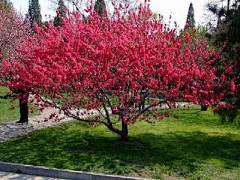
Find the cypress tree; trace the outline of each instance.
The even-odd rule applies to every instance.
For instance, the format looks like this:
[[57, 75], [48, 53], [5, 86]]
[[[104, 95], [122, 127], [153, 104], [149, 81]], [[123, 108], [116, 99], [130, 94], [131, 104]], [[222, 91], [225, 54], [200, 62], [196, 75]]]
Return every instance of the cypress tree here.
[[191, 2], [190, 4], [187, 16], [186, 22], [186, 26], [191, 28], [195, 27], [194, 11], [193, 5]]
[[28, 8], [30, 22], [30, 26], [33, 30], [34, 26], [34, 23], [36, 23], [40, 26], [42, 23], [42, 19], [40, 5], [38, 0], [29, 0], [29, 10]]
[[58, 2], [57, 15], [54, 19], [54, 25], [57, 26], [61, 26], [63, 24], [62, 19], [62, 18], [66, 17], [66, 7], [63, 0], [59, 0]]
[[106, 12], [106, 5], [104, 1], [105, 0], [97, 0], [94, 6], [94, 10], [100, 15], [98, 16], [103, 16], [104, 12]]

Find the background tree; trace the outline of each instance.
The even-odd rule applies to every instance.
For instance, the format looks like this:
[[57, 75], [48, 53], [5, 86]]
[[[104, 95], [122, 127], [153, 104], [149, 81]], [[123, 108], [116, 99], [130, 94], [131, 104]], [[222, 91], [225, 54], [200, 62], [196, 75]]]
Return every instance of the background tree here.
[[[4, 1], [3, 3], [0, 3], [0, 34], [0, 52], [1, 58], [0, 56], [1, 61], [10, 61], [14, 59], [18, 58], [19, 62], [21, 57], [16, 51], [17, 47], [21, 46], [21, 42], [23, 39], [27, 39], [29, 35], [29, 24], [24, 19], [22, 15], [18, 13], [14, 10], [9, 2]], [[21, 97], [19, 101], [20, 107], [20, 122], [24, 122], [28, 121], [28, 109], [21, 99]], [[7, 82], [13, 78], [15, 77], [11, 76], [4, 76], [4, 74], [0, 73], [0, 84], [7, 85]], [[19, 89], [14, 89], [14, 92], [18, 92], [19, 94]], [[21, 96], [21, 92], [18, 96], [20, 97]], [[0, 70], [1, 72], [1, 67]]]
[[14, 10], [10, 1], [1, 1], [0, 4], [0, 30], [1, 28], [0, 35], [0, 47], [1, 57], [0, 59], [9, 60], [12, 58], [16, 57], [16, 53], [15, 48], [19, 45], [20, 45], [21, 40], [25, 38], [28, 34], [28, 28], [27, 23], [24, 22], [24, 19], [21, 14], [18, 13]]
[[191, 28], [195, 27], [195, 23], [194, 12], [193, 4], [191, 3], [190, 3], [188, 12], [186, 22], [186, 26]]
[[230, 95], [224, 97], [224, 101], [232, 104], [235, 106], [232, 108], [220, 108], [218, 112], [222, 118], [222, 122], [228, 121], [233, 122], [239, 113], [240, 103], [240, 80], [239, 82], [240, 66], [240, 37], [239, 33], [240, 31], [240, 11], [239, 0], [225, 0], [226, 6], [220, 5], [216, 3], [209, 3], [207, 7], [211, 13], [215, 15], [217, 21], [217, 25], [212, 35], [212, 39], [211, 40], [216, 48], [221, 48], [225, 42], [225, 47], [223, 53], [224, 59], [217, 64], [218, 69], [222, 72], [222, 67], [227, 65], [227, 66], [236, 62], [237, 64], [233, 70], [232, 68], [232, 72], [229, 76], [236, 78], [237, 89], [237, 93]]
[[66, 7], [63, 0], [59, 0], [58, 2], [57, 15], [54, 19], [54, 25], [57, 26], [61, 26], [63, 24], [62, 19], [63, 18], [67, 17], [66, 16]]
[[[161, 21], [152, 18], [152, 12], [145, 6], [140, 6], [137, 13], [131, 13], [126, 17], [122, 16], [104, 19], [92, 11], [86, 21], [82, 22], [80, 14], [76, 13], [64, 20], [63, 26], [56, 27], [52, 24], [47, 27], [37, 27], [35, 36], [23, 42], [18, 51], [22, 58], [20, 62], [15, 59], [9, 62], [2, 62], [2, 74], [13, 77], [7, 84], [13, 89], [24, 89], [26, 92], [36, 94], [37, 101], [41, 103], [42, 109], [50, 106], [58, 108], [68, 116], [78, 120], [90, 123], [102, 123], [110, 130], [120, 136], [122, 140], [128, 139], [128, 126], [140, 119], [148, 121], [144, 113], [164, 102], [171, 107], [175, 106], [178, 99], [183, 98], [195, 103], [201, 102], [205, 105], [218, 104], [223, 95], [234, 91], [234, 88], [222, 88], [233, 82], [228, 78], [223, 79], [217, 76], [216, 69], [212, 66], [220, 57], [220, 52], [207, 48], [207, 43], [204, 39], [196, 41], [186, 32], [180, 36], [176, 36], [176, 30], [167, 28]], [[138, 108], [142, 100], [153, 99], [154, 101], [142, 108]], [[90, 114], [93, 109], [98, 111], [96, 117]], [[155, 114], [156, 118], [162, 119], [165, 114]], [[202, 82], [206, 83], [204, 88], [200, 87]], [[120, 121], [121, 127], [114, 125]], [[46, 95], [51, 101], [44, 99]], [[165, 99], [157, 99], [162, 95]], [[61, 107], [57, 104], [60, 99]], [[145, 94], [141, 93], [144, 88]], [[86, 114], [91, 115], [86, 118]]]
[[[4, 0], [2, 1], [0, 1], [0, 13], [1, 17], [0, 22], [1, 29], [0, 34], [0, 60], [7, 58], [9, 59], [11, 57], [11, 53], [13, 49], [14, 48], [10, 47], [12, 44], [13, 43], [9, 43], [8, 39], [9, 37], [9, 33], [11, 33], [6, 31], [8, 30], [4, 27], [9, 26], [11, 26], [11, 23], [8, 23], [14, 20], [14, 13], [12, 8], [12, 4], [8, 1]], [[10, 27], [8, 28], [11, 29]]]
[[104, 0], [97, 0], [94, 6], [94, 10], [101, 16], [103, 16], [103, 13], [107, 12], [106, 11], [106, 5]]
[[41, 25], [42, 23], [42, 19], [40, 5], [38, 0], [29, 0], [29, 7], [28, 11], [30, 23], [30, 26], [33, 30], [34, 28], [34, 23], [38, 24], [36, 25]]
[[8, 0], [1, 0], [0, 3], [0, 9], [4, 11], [11, 11], [13, 7], [12, 3]]

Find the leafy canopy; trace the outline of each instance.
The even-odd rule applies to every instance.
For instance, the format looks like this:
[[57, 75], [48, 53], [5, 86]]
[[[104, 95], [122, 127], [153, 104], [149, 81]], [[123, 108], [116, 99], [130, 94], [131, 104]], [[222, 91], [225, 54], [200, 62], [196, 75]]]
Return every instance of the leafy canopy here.
[[[128, 16], [122, 16], [120, 12], [113, 17], [100, 16], [89, 8], [90, 16], [83, 22], [80, 14], [76, 13], [67, 17], [61, 27], [55, 27], [52, 23], [47, 27], [37, 27], [35, 35], [25, 40], [18, 50], [20, 57], [2, 64], [3, 69], [2, 73], [13, 78], [6, 83], [13, 89], [20, 89], [35, 94], [40, 98], [44, 96], [53, 99], [53, 102], [45, 101], [43, 108], [51, 105], [60, 109], [69, 116], [82, 121], [103, 123], [112, 131], [126, 138], [128, 133], [127, 125], [133, 123], [148, 110], [164, 101], [170, 106], [180, 98], [196, 103], [200, 102], [207, 105], [218, 103], [224, 94], [234, 91], [234, 83], [224, 76], [218, 77], [216, 69], [211, 66], [220, 58], [220, 52], [209, 49], [207, 43], [204, 39], [196, 40], [190, 36], [187, 32], [177, 36], [175, 29], [170, 29], [158, 19], [152, 19], [152, 14], [147, 5], [143, 3], [136, 13], [130, 12]], [[75, 107], [99, 110], [99, 115], [85, 119], [86, 112], [70, 110]], [[118, 129], [113, 125], [117, 120], [108, 114], [115, 114], [122, 123], [122, 129]], [[146, 99], [156, 99], [147, 106], [141, 109], [137, 108]], [[62, 105], [61, 107], [54, 103], [54, 99], [59, 99]], [[159, 100], [160, 95], [163, 99]]]

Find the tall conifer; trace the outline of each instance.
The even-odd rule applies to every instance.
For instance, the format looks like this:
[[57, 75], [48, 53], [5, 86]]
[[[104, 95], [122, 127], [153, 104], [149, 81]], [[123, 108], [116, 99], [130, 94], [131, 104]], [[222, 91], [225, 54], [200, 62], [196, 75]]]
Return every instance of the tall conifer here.
[[35, 23], [39, 25], [43, 24], [42, 23], [42, 21], [41, 10], [40, 5], [38, 0], [29, 0], [29, 9], [28, 9], [30, 24], [30, 25], [33, 30], [34, 24]]
[[188, 12], [187, 16], [186, 25], [187, 27], [191, 27], [191, 28], [195, 27], [195, 23], [194, 12], [193, 4], [191, 3], [190, 3]]

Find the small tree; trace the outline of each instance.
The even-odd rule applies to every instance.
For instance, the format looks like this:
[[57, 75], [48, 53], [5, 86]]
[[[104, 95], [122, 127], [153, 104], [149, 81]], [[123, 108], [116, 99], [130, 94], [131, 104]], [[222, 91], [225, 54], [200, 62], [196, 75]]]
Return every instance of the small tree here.
[[57, 15], [54, 19], [54, 24], [55, 26], [59, 26], [63, 25], [62, 18], [65, 18], [66, 16], [66, 7], [63, 0], [59, 0], [58, 2]]
[[[219, 52], [207, 49], [207, 42], [203, 39], [196, 42], [187, 32], [177, 37], [176, 30], [167, 28], [159, 19], [152, 19], [152, 12], [145, 6], [140, 6], [137, 13], [130, 13], [128, 17], [123, 17], [120, 12], [118, 18], [103, 18], [92, 11], [86, 21], [82, 23], [80, 15], [76, 13], [72, 16], [66, 17], [63, 26], [55, 27], [52, 23], [47, 27], [38, 27], [35, 36], [24, 42], [18, 52], [22, 55], [21, 62], [14, 60], [2, 64], [2, 73], [13, 77], [8, 83], [9, 87], [16, 89], [23, 89], [27, 92], [36, 94], [39, 102], [43, 101], [42, 108], [50, 106], [58, 108], [68, 116], [78, 120], [90, 123], [102, 123], [111, 131], [121, 136], [121, 140], [126, 140], [128, 136], [128, 125], [136, 122], [140, 118], [147, 120], [145, 113], [163, 102], [167, 103], [170, 107], [174, 107], [177, 100], [183, 98], [196, 103], [200, 101], [206, 105], [218, 103], [223, 95], [228, 93], [230, 88], [228, 79], [219, 78], [216, 74], [217, 70], [211, 66], [220, 58]], [[138, 109], [143, 101], [151, 98], [155, 100], [150, 104]], [[98, 110], [98, 115], [91, 116], [92, 109]], [[122, 124], [119, 130], [115, 125], [118, 121]], [[42, 97], [47, 95], [52, 101], [46, 100]], [[56, 98], [60, 100], [61, 106], [56, 103]], [[165, 98], [162, 100], [158, 99], [159, 95]], [[200, 86], [204, 81], [204, 89]], [[71, 110], [77, 108], [86, 110]], [[163, 117], [156, 114], [156, 118]], [[90, 115], [86, 118], [86, 114]]]
[[190, 3], [188, 12], [186, 22], [186, 26], [191, 28], [195, 27], [195, 23], [194, 12], [193, 4], [191, 3]]

